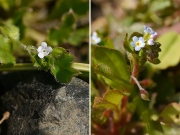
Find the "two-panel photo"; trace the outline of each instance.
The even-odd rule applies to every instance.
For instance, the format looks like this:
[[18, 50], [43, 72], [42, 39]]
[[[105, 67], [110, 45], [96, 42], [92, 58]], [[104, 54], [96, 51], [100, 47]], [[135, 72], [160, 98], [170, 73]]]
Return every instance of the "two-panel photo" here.
[[180, 0], [0, 0], [0, 135], [180, 135]]

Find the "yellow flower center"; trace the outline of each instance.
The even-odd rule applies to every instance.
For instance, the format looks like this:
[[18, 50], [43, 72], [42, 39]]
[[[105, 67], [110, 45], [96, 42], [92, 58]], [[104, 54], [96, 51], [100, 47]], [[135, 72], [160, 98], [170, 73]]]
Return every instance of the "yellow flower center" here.
[[137, 45], [135, 46], [140, 46], [140, 43], [138, 42], [134, 43]]
[[95, 41], [96, 40], [92, 39], [92, 43], [95, 43]]

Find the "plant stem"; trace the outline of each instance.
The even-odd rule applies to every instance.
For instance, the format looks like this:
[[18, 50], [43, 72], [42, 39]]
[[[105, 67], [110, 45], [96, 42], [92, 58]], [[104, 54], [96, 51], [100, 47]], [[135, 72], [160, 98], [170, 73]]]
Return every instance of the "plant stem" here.
[[[12, 65], [0, 65], [0, 71], [15, 71], [30, 70], [38, 70], [38, 68], [32, 66], [34, 65], [31, 63], [19, 63], [21, 64], [17, 64], [10, 66]], [[81, 71], [89, 72], [89, 64], [79, 63], [73, 63], [72, 66], [74, 69]]]
[[90, 67], [89, 64], [79, 63], [73, 63], [72, 66], [73, 68], [78, 70], [81, 71], [89, 72], [90, 71]]
[[140, 90], [144, 90], [136, 78], [132, 75], [131, 76], [131, 77], [135, 82], [137, 85], [139, 89]]

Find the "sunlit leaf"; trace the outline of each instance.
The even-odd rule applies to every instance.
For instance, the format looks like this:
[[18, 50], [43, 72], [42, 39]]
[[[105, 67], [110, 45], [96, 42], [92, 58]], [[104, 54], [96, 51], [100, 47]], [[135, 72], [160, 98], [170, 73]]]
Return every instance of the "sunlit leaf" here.
[[12, 45], [7, 37], [2, 37], [4, 36], [0, 35], [0, 63], [3, 64], [15, 64], [16, 60], [15, 58], [11, 53], [12, 49]]
[[108, 37], [105, 41], [105, 43], [104, 43], [106, 47], [114, 49], [113, 41], [109, 38]]
[[118, 89], [124, 93], [126, 90], [126, 92], [129, 91], [130, 86], [131, 86], [129, 82], [130, 78], [130, 74], [127, 67], [125, 59], [122, 53], [116, 50], [104, 47], [96, 46], [92, 46], [92, 58], [94, 62], [92, 63], [95, 65], [93, 65], [95, 72], [104, 76], [105, 77], [106, 84], [107, 82], [110, 86], [115, 88]]
[[20, 36], [19, 29], [19, 28], [12, 24], [8, 23], [7, 22], [4, 26], [0, 26], [0, 30], [4, 36], [5, 35], [6, 37], [10, 37], [8, 38], [15, 40], [19, 40], [19, 34]]
[[123, 94], [127, 95], [129, 94], [126, 89], [128, 89], [126, 88], [130, 89], [129, 85], [130, 87], [129, 81], [124, 80], [117, 76], [116, 77], [116, 73], [111, 70], [110, 67], [109, 67], [106, 65], [100, 64], [96, 66], [94, 70], [95, 72], [96, 73], [97, 73], [105, 77], [107, 77], [103, 79], [107, 82], [105, 83], [111, 84], [111, 86], [120, 90]]
[[111, 109], [117, 111], [119, 111], [121, 103], [121, 102], [123, 95], [119, 92], [121, 91], [115, 90], [110, 90], [106, 92], [103, 96], [103, 98], [96, 97], [94, 101], [94, 107], [101, 107], [105, 109]]
[[0, 49], [0, 63], [3, 64], [15, 64], [16, 60], [15, 62], [15, 57], [10, 53], [2, 49]]
[[[165, 132], [161, 135], [179, 135], [180, 131], [180, 128], [175, 126], [169, 125], [162, 125], [162, 127], [164, 131]], [[162, 134], [158, 134], [156, 135], [160, 135]]]
[[162, 112], [159, 117], [160, 117], [160, 121], [166, 124], [175, 124], [180, 125], [180, 104], [176, 103], [172, 103], [167, 106], [165, 108]]
[[180, 60], [179, 46], [180, 40], [180, 35], [178, 33], [174, 32], [168, 32], [164, 34], [157, 39], [158, 40], [156, 41], [161, 43], [161, 48], [162, 52], [159, 53], [159, 58], [161, 62], [160, 64], [156, 65], [151, 65], [154, 67], [160, 69], [165, 69], [171, 66], [174, 66], [178, 64]]
[[9, 11], [11, 8], [15, 3], [15, 1], [7, 2], [9, 1], [4, 0], [0, 0], [0, 5], [5, 11]]
[[0, 36], [0, 49], [2, 49], [6, 51], [11, 52], [12, 46], [10, 42], [9, 43], [9, 39], [1, 35]]
[[171, 4], [172, 3], [168, 0], [158, 0], [154, 1], [150, 4], [149, 9], [151, 12], [155, 12], [161, 10], [162, 10], [170, 6]]

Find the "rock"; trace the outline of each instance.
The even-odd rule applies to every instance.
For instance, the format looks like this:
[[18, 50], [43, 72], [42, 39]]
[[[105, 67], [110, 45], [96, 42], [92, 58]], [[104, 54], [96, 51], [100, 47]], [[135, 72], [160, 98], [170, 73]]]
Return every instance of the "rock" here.
[[[55, 81], [51, 74], [46, 72], [36, 71], [33, 72], [23, 71], [24, 72], [12, 73], [0, 76], [1, 83], [1, 87], [5, 90], [1, 93], [0, 100], [0, 111], [1, 115], [6, 111], [10, 111], [11, 114], [9, 119], [0, 126], [1, 128], [0, 132], [2, 135], [6, 134], [11, 135], [89, 135], [89, 84], [77, 78], [73, 78], [70, 83], [66, 84], [59, 83]], [[4, 131], [6, 126], [8, 127], [7, 131]], [[5, 94], [5, 91], [9, 90]]]

